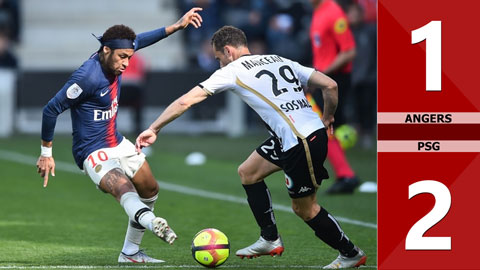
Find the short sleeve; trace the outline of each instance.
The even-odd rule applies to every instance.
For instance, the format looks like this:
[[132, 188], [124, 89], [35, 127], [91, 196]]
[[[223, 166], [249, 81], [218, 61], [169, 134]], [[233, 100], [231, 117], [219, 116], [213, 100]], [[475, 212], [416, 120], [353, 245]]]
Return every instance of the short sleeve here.
[[349, 25], [347, 19], [344, 15], [343, 15], [334, 19], [333, 28], [334, 38], [336, 39], [337, 43], [339, 46], [340, 51], [346, 51], [355, 48], [355, 43], [353, 35], [349, 27]]
[[199, 84], [206, 92], [210, 95], [216, 94], [233, 88], [234, 86], [234, 78], [232, 72], [226, 67], [220, 69], [215, 72], [206, 80]]
[[297, 75], [299, 80], [302, 85], [306, 86], [308, 85], [308, 81], [310, 77], [315, 70], [315, 69], [308, 67], [306, 67], [298, 63], [299, 62], [292, 61], [292, 65]]

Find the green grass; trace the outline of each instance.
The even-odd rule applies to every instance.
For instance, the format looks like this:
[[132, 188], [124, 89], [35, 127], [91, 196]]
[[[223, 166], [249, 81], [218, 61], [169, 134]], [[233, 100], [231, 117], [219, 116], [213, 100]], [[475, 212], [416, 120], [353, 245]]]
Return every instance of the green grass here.
[[[0, 139], [0, 174], [1, 178], [0, 197], [0, 268], [11, 266], [23, 267], [76, 266], [118, 266], [116, 260], [123, 243], [127, 220], [124, 211], [112, 197], [97, 190], [88, 176], [66, 170], [61, 161], [73, 165], [70, 137], [56, 136], [54, 143], [54, 155], [57, 162], [56, 177], [51, 178], [47, 188], [42, 187], [42, 180], [36, 172], [35, 161], [39, 153], [39, 137], [17, 136], [9, 139]], [[237, 173], [238, 166], [265, 137], [251, 136], [234, 139], [213, 135], [203, 136], [161, 135], [153, 148], [153, 154], [148, 160], [157, 179], [161, 181], [198, 189], [245, 198]], [[156, 204], [155, 214], [166, 218], [179, 237], [171, 247], [149, 233], [145, 235], [142, 245], [149, 255], [166, 260], [165, 267], [199, 268], [191, 256], [190, 246], [193, 236], [202, 228], [213, 227], [221, 230], [229, 237], [232, 253], [258, 239], [259, 230], [247, 205], [165, 190], [160, 186], [159, 198]], [[318, 239], [304, 222], [290, 212], [276, 211], [277, 223], [286, 247], [284, 255], [276, 258], [263, 257], [253, 260], [241, 260], [232, 255], [223, 266], [228, 269], [285, 268], [303, 266], [321, 266], [329, 263], [337, 256], [336, 252]], [[336, 216], [376, 224], [376, 194], [355, 193], [351, 195], [335, 196], [324, 196], [323, 191], [334, 181], [328, 180], [320, 187], [318, 202]], [[376, 266], [376, 229], [340, 222], [347, 235], [369, 255], [367, 265]], [[376, 181], [375, 152], [353, 148], [347, 154], [358, 175], [364, 180]], [[267, 179], [274, 203], [289, 207], [290, 201], [285, 187], [282, 173], [278, 173]], [[201, 151], [207, 155], [207, 163], [202, 166], [187, 166], [184, 162], [185, 156], [192, 151]], [[5, 151], [20, 153], [32, 157], [19, 161], [12, 161]]]

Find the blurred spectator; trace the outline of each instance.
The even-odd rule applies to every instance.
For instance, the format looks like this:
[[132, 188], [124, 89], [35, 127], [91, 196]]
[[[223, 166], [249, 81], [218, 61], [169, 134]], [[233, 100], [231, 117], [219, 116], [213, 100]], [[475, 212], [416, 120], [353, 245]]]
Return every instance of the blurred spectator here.
[[219, 64], [215, 59], [210, 41], [210, 40], [207, 39], [202, 42], [201, 46], [201, 50], [197, 53], [197, 62], [200, 68], [205, 71], [212, 72], [219, 68]]
[[269, 20], [272, 15], [275, 12], [276, 6], [273, 1], [269, 0], [262, 1], [246, 0], [219, 0], [221, 10], [222, 20], [222, 25], [231, 25], [239, 28], [243, 30], [248, 38], [257, 38], [264, 35], [268, 26]]
[[353, 3], [347, 10], [347, 15], [350, 23], [357, 47], [357, 54], [353, 62], [352, 73], [352, 85], [356, 108], [355, 113], [357, 117], [356, 122], [359, 124], [360, 130], [361, 145], [366, 148], [370, 148], [374, 145], [372, 138], [375, 134], [376, 116], [376, 81], [377, 77], [376, 52], [376, 24], [372, 23], [366, 23], [364, 20], [364, 15], [362, 7], [357, 3]]
[[256, 38], [258, 39], [254, 39], [250, 40], [248, 44], [250, 49], [250, 52], [255, 55], [260, 54], [267, 54], [267, 49], [266, 44], [264, 40], [260, 38]]
[[1, 29], [0, 27], [0, 68], [5, 68], [16, 69], [17, 67], [17, 60], [14, 54], [11, 52], [10, 41], [8, 34], [8, 31], [5, 29]]
[[143, 111], [144, 95], [146, 75], [146, 66], [144, 61], [140, 54], [136, 53], [131, 57], [128, 66], [122, 75], [122, 90], [119, 103], [121, 106], [125, 106], [129, 107], [133, 110], [134, 116], [133, 121], [135, 134], [140, 134], [143, 130], [142, 122], [143, 116]]
[[20, 31], [20, 22], [19, 1], [15, 0], [0, 0], [0, 27], [8, 29], [8, 36], [10, 40], [17, 42], [19, 41]]
[[377, 0], [356, 0], [356, 1], [361, 7], [363, 11], [363, 20], [367, 23], [376, 23], [377, 19]]
[[289, 14], [277, 14], [271, 18], [267, 35], [269, 50], [271, 53], [281, 55], [287, 58], [292, 59], [299, 59], [301, 54], [302, 50], [298, 50], [298, 45], [295, 38], [293, 19]]
[[[221, 25], [218, 0], [184, 0], [178, 2], [183, 13], [194, 7], [200, 7], [204, 9], [200, 13], [203, 19], [202, 27], [198, 28], [189, 27], [185, 29], [185, 38], [188, 57], [190, 64], [195, 67], [198, 67], [206, 71], [212, 71], [212, 61], [215, 61], [213, 57], [209, 51], [212, 51], [210, 46], [207, 51], [205, 48], [205, 43], [210, 41], [210, 39], [213, 34]], [[217, 65], [215, 69], [219, 66]]]

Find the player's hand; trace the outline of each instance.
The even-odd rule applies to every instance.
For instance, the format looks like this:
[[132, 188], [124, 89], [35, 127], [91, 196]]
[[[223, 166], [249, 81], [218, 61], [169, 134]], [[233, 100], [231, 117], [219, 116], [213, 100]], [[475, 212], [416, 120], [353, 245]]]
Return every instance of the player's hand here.
[[183, 29], [187, 27], [190, 24], [197, 28], [201, 27], [203, 20], [201, 16], [198, 12], [198, 11], [202, 11], [203, 9], [199, 7], [194, 7], [189, 11], [181, 18], [177, 21], [176, 25], [179, 29]]
[[150, 129], [148, 129], [144, 131], [137, 137], [135, 145], [136, 151], [136, 152], [141, 153], [141, 150], [143, 147], [147, 147], [151, 145], [156, 141], [157, 135], [157, 134]]
[[333, 125], [334, 121], [334, 116], [328, 117], [323, 116], [322, 119], [321, 119], [324, 124], [324, 125], [327, 129], [327, 134], [329, 135], [333, 135], [334, 133]]
[[38, 160], [36, 165], [37, 167], [37, 171], [44, 180], [43, 187], [46, 187], [48, 183], [48, 178], [50, 173], [53, 176], [55, 176], [55, 165], [54, 158], [52, 157], [48, 157], [40, 156]]

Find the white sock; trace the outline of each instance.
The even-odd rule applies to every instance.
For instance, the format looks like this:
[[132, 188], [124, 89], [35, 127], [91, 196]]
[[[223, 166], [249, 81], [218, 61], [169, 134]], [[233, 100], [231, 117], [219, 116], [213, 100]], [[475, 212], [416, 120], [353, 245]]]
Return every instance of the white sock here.
[[[152, 225], [151, 223], [155, 216], [151, 210], [149, 210], [148, 206], [141, 202], [139, 195], [135, 192], [127, 192], [122, 195], [120, 199], [120, 203], [125, 210], [130, 219], [138, 221], [142, 226], [152, 231]], [[148, 212], [143, 210], [148, 209]]]
[[[132, 255], [138, 252], [145, 230], [139, 227], [137, 222], [133, 221], [134, 220], [129, 219], [127, 230], [124, 243], [122, 250], [123, 254]], [[155, 195], [154, 197], [150, 198], [139, 198], [144, 203], [153, 211], [154, 204], [159, 195]]]
[[150, 198], [140, 198], [141, 201], [146, 205], [153, 211], [154, 209], [154, 205], [158, 197], [158, 194], [156, 194], [156, 195]]
[[[138, 252], [139, 251], [139, 247], [145, 231], [145, 229], [141, 229], [134, 226], [139, 224], [133, 221], [129, 220], [129, 224], [128, 225], [124, 243], [122, 250], [123, 253], [128, 255], [132, 255]], [[132, 223], [134, 224], [136, 225], [132, 225]]]

